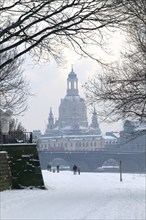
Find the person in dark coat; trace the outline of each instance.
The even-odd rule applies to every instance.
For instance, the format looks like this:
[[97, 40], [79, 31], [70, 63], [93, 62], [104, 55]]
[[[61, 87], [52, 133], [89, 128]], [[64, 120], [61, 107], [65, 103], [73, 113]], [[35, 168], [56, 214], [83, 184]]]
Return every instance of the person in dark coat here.
[[52, 172], [51, 171], [51, 165], [49, 163], [47, 167], [48, 171]]
[[74, 174], [78, 173], [77, 172], [77, 167], [74, 163], [73, 170]]
[[57, 165], [57, 172], [59, 172], [59, 165]]

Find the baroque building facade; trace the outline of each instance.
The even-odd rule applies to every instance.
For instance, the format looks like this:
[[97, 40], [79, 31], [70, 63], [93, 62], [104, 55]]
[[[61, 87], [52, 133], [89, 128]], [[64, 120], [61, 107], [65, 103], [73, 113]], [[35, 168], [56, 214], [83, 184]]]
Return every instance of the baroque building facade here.
[[103, 149], [104, 145], [104, 140], [102, 137], [101, 132], [98, 121], [96, 110], [94, 107], [90, 126], [88, 123], [87, 113], [87, 109], [85, 101], [79, 94], [78, 83], [78, 78], [72, 67], [72, 71], [68, 74], [67, 81], [67, 88], [66, 95], [61, 101], [59, 108], [59, 116], [57, 120], [55, 120], [53, 112], [51, 107], [49, 113], [47, 127], [44, 135], [39, 138], [39, 150], [63, 150], [76, 151], [84, 150], [86, 151]]
[[58, 120], [54, 121], [54, 117], [51, 107], [50, 110], [48, 120], [47, 128], [45, 133], [47, 136], [66, 135], [76, 134], [80, 135], [85, 134], [93, 134], [100, 135], [101, 133], [99, 126], [96, 111], [94, 107], [94, 109], [92, 117], [92, 122], [90, 126], [88, 125], [87, 114], [87, 108], [85, 102], [85, 101], [81, 96], [80, 98], [78, 87], [78, 79], [76, 74], [72, 69], [68, 76], [67, 81], [67, 90], [66, 95], [61, 101], [59, 108], [59, 116]]

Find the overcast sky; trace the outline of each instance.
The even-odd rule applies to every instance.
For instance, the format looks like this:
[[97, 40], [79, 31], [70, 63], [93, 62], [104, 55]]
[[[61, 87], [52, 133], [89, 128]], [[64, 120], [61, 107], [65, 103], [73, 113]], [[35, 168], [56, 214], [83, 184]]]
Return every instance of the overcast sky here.
[[[28, 55], [25, 63], [23, 67], [24, 69], [24, 74], [29, 82], [30, 84], [31, 91], [34, 95], [28, 99], [28, 109], [23, 116], [17, 118], [27, 130], [30, 131], [38, 129], [42, 131], [42, 133], [45, 131], [50, 107], [52, 107], [52, 112], [53, 110], [54, 117], [58, 118], [58, 106], [59, 108], [61, 98], [64, 98], [66, 94], [67, 84], [67, 77], [71, 70], [72, 64], [74, 71], [77, 75], [79, 83], [79, 93], [81, 97], [85, 98], [83, 88], [81, 87], [86, 81], [87, 83], [88, 78], [92, 78], [96, 74], [101, 71], [100, 66], [94, 61], [90, 59], [80, 58], [74, 53], [70, 51], [66, 51], [66, 58], [64, 63], [62, 66], [58, 66], [56, 62], [54, 61], [44, 63], [44, 62], [35, 63]], [[122, 123], [108, 124], [101, 123], [100, 126], [102, 132], [117, 130], [118, 131], [122, 129]], [[114, 50], [114, 57], [118, 60], [119, 54], [121, 47], [121, 41], [118, 35], [118, 37], [114, 39], [113, 38], [112, 47]], [[88, 121], [90, 124], [90, 114], [88, 114], [89, 119]]]

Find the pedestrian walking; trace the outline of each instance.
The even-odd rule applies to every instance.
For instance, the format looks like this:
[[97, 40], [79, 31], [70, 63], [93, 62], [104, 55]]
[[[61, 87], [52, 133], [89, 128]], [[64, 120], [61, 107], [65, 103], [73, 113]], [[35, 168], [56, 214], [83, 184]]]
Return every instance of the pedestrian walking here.
[[47, 170], [51, 172], [51, 165], [49, 164], [48, 163]]
[[80, 166], [78, 166], [77, 171], [78, 171], [78, 175], [80, 175]]
[[73, 173], [76, 174], [77, 172], [77, 167], [74, 163], [73, 169]]
[[57, 165], [57, 171], [59, 174], [59, 165]]

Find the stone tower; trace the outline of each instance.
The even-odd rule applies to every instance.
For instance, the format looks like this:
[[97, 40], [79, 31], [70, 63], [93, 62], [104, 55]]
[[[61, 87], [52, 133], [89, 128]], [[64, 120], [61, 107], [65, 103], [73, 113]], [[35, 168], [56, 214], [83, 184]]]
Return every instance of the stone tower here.
[[[94, 106], [94, 110], [92, 115], [92, 119], [90, 120], [92, 120], [91, 124], [91, 128], [93, 135], [94, 133], [97, 134], [101, 134], [101, 131], [99, 127], [98, 119], [95, 107]], [[91, 134], [91, 131], [90, 132]]]
[[52, 112], [52, 108], [50, 108], [49, 117], [48, 118], [48, 122], [47, 129], [53, 129], [54, 127], [54, 117]]

